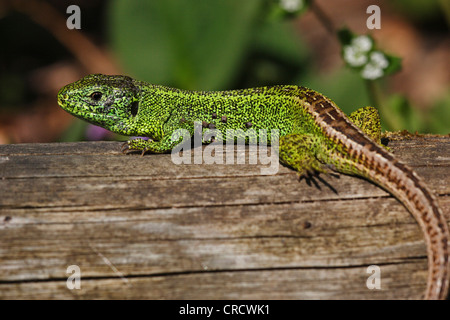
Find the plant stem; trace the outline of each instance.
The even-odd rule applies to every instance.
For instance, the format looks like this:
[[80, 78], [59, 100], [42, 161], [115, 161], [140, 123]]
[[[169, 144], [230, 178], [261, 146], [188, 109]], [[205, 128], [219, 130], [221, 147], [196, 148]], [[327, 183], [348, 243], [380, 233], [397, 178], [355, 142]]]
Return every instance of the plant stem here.
[[310, 6], [311, 10], [329, 33], [333, 35], [335, 35], [335, 29], [332, 21], [329, 17], [321, 8], [315, 1], [311, 1], [311, 5]]
[[389, 110], [379, 85], [376, 81], [369, 80], [365, 80], [366, 87], [368, 92], [370, 102], [372, 106], [378, 109], [388, 131], [392, 131], [402, 127], [402, 121], [395, 115]]
[[450, 28], [450, 2], [447, 1], [449, 0], [440, 0], [439, 3], [443, 13], [446, 19], [447, 23], [447, 24]]

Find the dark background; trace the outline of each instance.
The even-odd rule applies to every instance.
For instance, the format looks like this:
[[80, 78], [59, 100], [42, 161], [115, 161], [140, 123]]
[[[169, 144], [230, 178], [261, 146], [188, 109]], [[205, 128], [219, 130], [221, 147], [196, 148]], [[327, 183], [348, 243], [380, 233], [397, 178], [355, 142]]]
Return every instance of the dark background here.
[[[341, 47], [335, 34], [328, 32], [323, 23], [311, 9], [295, 14], [280, 13], [279, 2], [274, 0], [110, 0], [80, 0], [76, 1], [54, 0], [0, 0], [0, 143], [12, 143], [89, 140], [115, 138], [105, 132], [74, 118], [59, 108], [56, 102], [56, 94], [61, 87], [90, 73], [125, 74], [154, 83], [195, 90], [220, 90], [277, 84], [297, 84], [312, 88], [330, 97], [347, 113], [373, 103], [367, 89], [367, 83], [355, 72], [345, 67], [340, 54]], [[344, 26], [359, 34], [372, 34], [381, 50], [402, 58], [403, 70], [378, 81], [384, 129], [401, 130], [448, 134], [450, 119], [450, 45], [449, 28], [450, 6], [448, 1], [398, 0], [392, 1], [352, 0], [318, 1], [314, 3], [320, 7], [336, 30]], [[66, 8], [73, 3], [81, 8], [81, 30], [69, 30], [66, 26]], [[381, 30], [366, 29], [367, 7], [374, 4], [381, 8]]]

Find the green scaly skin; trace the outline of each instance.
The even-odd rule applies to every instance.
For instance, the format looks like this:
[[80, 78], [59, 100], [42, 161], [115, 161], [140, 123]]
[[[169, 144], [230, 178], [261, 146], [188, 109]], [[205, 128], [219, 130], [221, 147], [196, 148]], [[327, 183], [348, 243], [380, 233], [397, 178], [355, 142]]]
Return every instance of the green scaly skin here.
[[[246, 141], [259, 138], [251, 136], [253, 131], [256, 135], [259, 129], [266, 129], [269, 144], [273, 139], [279, 139], [279, 150], [280, 162], [296, 170], [302, 175], [308, 175], [312, 172], [327, 172], [331, 170], [347, 174], [361, 176], [377, 184], [399, 199], [417, 220], [423, 231], [427, 246], [429, 273], [425, 299], [444, 299], [448, 293], [450, 267], [448, 249], [449, 234], [447, 224], [435, 197], [422, 180], [408, 167], [379, 145], [381, 129], [378, 112], [372, 106], [357, 110], [348, 117], [329, 99], [317, 92], [304, 87], [289, 85], [216, 92], [185, 91], [151, 84], [124, 76], [109, 76], [97, 74], [87, 76], [76, 82], [63, 87], [58, 94], [58, 103], [63, 109], [77, 117], [122, 135], [150, 137], [149, 141], [139, 138], [127, 142], [128, 149], [154, 153], [169, 152], [182, 141], [183, 137], [172, 142], [172, 134], [178, 129], [186, 129], [193, 135], [195, 122], [201, 123], [203, 135], [212, 129], [220, 130], [224, 142], [237, 137], [226, 137], [226, 129], [240, 129], [247, 134]], [[280, 135], [273, 138], [270, 134], [271, 129], [277, 129]]]

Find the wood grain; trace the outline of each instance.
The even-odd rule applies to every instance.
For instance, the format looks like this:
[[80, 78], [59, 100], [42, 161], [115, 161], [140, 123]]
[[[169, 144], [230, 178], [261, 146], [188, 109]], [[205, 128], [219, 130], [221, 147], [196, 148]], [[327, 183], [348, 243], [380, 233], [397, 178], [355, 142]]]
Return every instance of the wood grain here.
[[[422, 297], [426, 285], [427, 266], [425, 245], [418, 225], [400, 203], [381, 189], [362, 179], [346, 176], [324, 176], [309, 185], [294, 172], [282, 166], [276, 175], [261, 175], [262, 165], [174, 165], [170, 155], [122, 155], [119, 142], [86, 142], [78, 143], [0, 145], [0, 299], [302, 299], [417, 299]], [[449, 221], [450, 207], [450, 137], [416, 137], [411, 139], [394, 141], [389, 145], [397, 156], [416, 170], [439, 196], [439, 201]], [[69, 290], [66, 285], [68, 265], [78, 265], [82, 273], [80, 290]], [[369, 290], [366, 285], [368, 265], [378, 265], [381, 271], [381, 290]]]

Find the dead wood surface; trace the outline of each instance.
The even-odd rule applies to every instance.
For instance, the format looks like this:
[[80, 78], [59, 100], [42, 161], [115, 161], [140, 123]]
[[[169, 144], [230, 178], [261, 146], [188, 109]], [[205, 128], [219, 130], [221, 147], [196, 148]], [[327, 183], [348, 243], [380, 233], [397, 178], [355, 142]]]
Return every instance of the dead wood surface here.
[[[156, 155], [121, 154], [119, 141], [67, 143], [0, 145], [0, 299], [352, 299], [420, 299], [425, 289], [427, 272], [426, 248], [418, 225], [402, 205], [382, 189], [362, 179], [346, 176], [322, 176], [309, 185], [293, 171], [281, 166], [276, 175], [262, 175], [260, 169], [268, 165], [205, 165], [175, 165], [170, 154]], [[450, 202], [450, 137], [414, 137], [406, 140], [393, 140], [389, 145], [394, 153], [416, 171], [438, 195], [440, 204], [449, 222]], [[369, 265], [379, 266], [381, 273], [381, 289], [369, 290], [366, 285]], [[70, 275], [66, 269], [71, 265], [78, 265], [81, 271], [81, 289], [68, 290], [66, 282]]]

